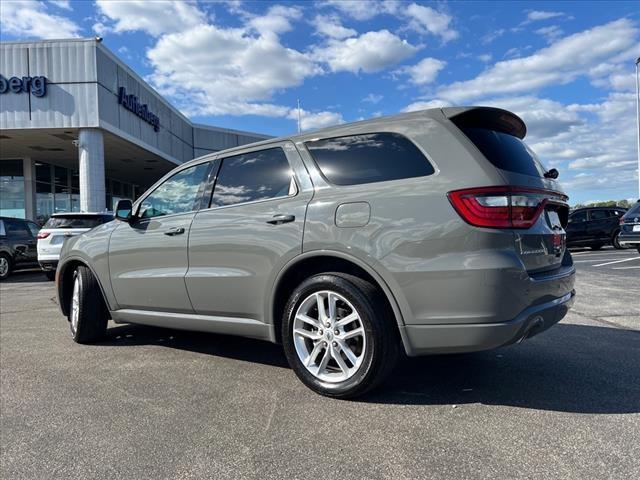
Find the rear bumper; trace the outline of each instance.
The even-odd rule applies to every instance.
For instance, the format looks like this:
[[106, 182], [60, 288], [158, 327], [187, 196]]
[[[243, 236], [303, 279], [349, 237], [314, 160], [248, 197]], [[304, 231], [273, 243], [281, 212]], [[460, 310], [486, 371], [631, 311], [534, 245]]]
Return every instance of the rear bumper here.
[[618, 238], [619, 243], [624, 246], [640, 246], [640, 232], [635, 232], [631, 233], [625, 232], [621, 232]]
[[53, 260], [40, 260], [40, 258], [38, 263], [43, 271], [55, 271], [57, 268], [58, 261], [57, 259]]
[[523, 311], [514, 319], [508, 322], [494, 323], [461, 324], [439, 325], [407, 325], [403, 327], [403, 336], [406, 340], [407, 354], [411, 356], [416, 356], [430, 354], [471, 352], [491, 349], [511, 344], [531, 337], [551, 327], [563, 318], [574, 303], [575, 291], [573, 290], [563, 296], [547, 302], [529, 307]]

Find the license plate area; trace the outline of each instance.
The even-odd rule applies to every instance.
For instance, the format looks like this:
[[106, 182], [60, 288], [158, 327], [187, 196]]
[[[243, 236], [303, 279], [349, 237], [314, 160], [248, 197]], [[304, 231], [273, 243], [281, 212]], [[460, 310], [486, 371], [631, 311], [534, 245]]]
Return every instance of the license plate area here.
[[640, 232], [640, 225], [634, 225], [632, 231], [635, 232]]

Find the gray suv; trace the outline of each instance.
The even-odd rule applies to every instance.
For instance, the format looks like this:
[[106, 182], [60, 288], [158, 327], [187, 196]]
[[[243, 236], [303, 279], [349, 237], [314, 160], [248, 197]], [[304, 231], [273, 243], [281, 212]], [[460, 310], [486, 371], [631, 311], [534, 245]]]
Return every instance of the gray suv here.
[[120, 201], [115, 220], [65, 242], [56, 275], [59, 303], [69, 321], [73, 339], [81, 344], [101, 340], [109, 321], [246, 336], [282, 344], [292, 369], [306, 385], [320, 394], [342, 398], [358, 396], [382, 382], [402, 351], [410, 356], [485, 350], [521, 341], [546, 329], [562, 319], [574, 301], [574, 266], [566, 247], [565, 230], [569, 209], [553, 170], [547, 172], [523, 141], [527, 127], [516, 115], [500, 109], [475, 107], [434, 109], [340, 126], [307, 134], [269, 140], [208, 155], [181, 165], [160, 180], [135, 202]]

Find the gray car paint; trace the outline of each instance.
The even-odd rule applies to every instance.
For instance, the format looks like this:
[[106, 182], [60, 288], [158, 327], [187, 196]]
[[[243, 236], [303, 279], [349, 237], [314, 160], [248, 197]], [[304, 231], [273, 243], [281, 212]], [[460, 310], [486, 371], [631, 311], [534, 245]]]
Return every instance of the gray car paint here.
[[[545, 328], [561, 318], [572, 301], [574, 271], [568, 255], [530, 255], [518, 247], [523, 242], [539, 243], [550, 229], [543, 218], [527, 232], [478, 228], [466, 224], [456, 213], [446, 197], [447, 191], [472, 187], [512, 184], [560, 191], [556, 181], [501, 171], [492, 165], [447, 117], [454, 111], [436, 109], [345, 125], [284, 139], [271, 140], [197, 159], [179, 168], [230, 155], [284, 144], [299, 187], [297, 196], [251, 204], [201, 210], [177, 219], [165, 218], [161, 221], [192, 223], [186, 254], [184, 242], [167, 250], [167, 236], [161, 235], [138, 247], [130, 244], [135, 235], [130, 224], [118, 220], [65, 243], [58, 274], [61, 278], [70, 260], [87, 262], [97, 276], [114, 320], [252, 336], [274, 340], [273, 293], [284, 274], [300, 260], [314, 256], [333, 256], [349, 260], [366, 270], [379, 284], [394, 311], [407, 354], [485, 349], [518, 339], [543, 319]], [[321, 174], [303, 143], [309, 140], [369, 132], [397, 132], [410, 138], [432, 163], [436, 172], [430, 176], [362, 185], [332, 186]], [[351, 229], [348, 222], [340, 226], [339, 206], [347, 204], [368, 204], [368, 220]], [[261, 223], [275, 213], [295, 214], [296, 223], [274, 226]], [[110, 247], [117, 258], [107, 260]], [[362, 211], [355, 211], [355, 218], [363, 218]], [[134, 212], [143, 198], [134, 203]], [[148, 274], [149, 282], [141, 281]]]

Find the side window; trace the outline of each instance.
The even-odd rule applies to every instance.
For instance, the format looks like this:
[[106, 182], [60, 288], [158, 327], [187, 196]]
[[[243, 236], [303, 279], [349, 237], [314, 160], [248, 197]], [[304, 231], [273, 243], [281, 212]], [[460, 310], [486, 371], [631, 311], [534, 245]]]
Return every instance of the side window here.
[[30, 235], [25, 222], [21, 221], [13, 220], [5, 220], [5, 227], [7, 236], [11, 238], [18, 238], [29, 237]]
[[590, 220], [600, 220], [608, 218], [609, 214], [606, 210], [595, 210], [590, 212]]
[[353, 185], [392, 180], [425, 176], [433, 174], [434, 169], [427, 159], [421, 152], [410, 140], [403, 136], [395, 133], [373, 133], [305, 142], [307, 148], [325, 177], [331, 182], [337, 185]]
[[217, 207], [292, 195], [296, 193], [295, 183], [290, 165], [283, 150], [278, 147], [224, 158], [217, 178], [211, 203], [212, 207]]
[[190, 212], [196, 209], [198, 197], [198, 193], [210, 164], [208, 162], [188, 168], [177, 173], [165, 181], [144, 199], [140, 207], [139, 214], [139, 218], [149, 218], [167, 215]]
[[581, 211], [574, 214], [570, 217], [570, 222], [573, 223], [581, 223], [586, 221], [587, 219], [587, 212], [585, 211]]
[[40, 227], [36, 224], [32, 222], [27, 222], [27, 225], [33, 237], [37, 237]]

